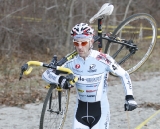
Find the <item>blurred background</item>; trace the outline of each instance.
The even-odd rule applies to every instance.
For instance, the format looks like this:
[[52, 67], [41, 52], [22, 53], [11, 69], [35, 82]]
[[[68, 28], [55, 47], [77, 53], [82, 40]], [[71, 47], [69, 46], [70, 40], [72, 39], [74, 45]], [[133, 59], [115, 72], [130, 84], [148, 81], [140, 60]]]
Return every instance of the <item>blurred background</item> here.
[[[41, 76], [45, 69], [36, 67], [30, 75], [23, 78], [22, 81], [19, 81], [19, 75], [21, 66], [25, 63], [30, 60], [36, 60], [49, 63], [55, 53], [59, 59], [66, 55], [68, 53], [73, 51], [74, 49], [72, 44], [72, 40], [70, 36], [70, 31], [73, 26], [81, 22], [89, 23], [89, 19], [96, 13], [104, 3], [108, 2], [113, 4], [115, 8], [111, 16], [105, 17], [103, 24], [105, 27], [105, 32], [111, 32], [114, 30], [108, 28], [108, 26], [113, 25], [115, 27], [127, 17], [133, 14], [138, 13], [147, 13], [153, 16], [157, 23], [158, 27], [158, 35], [160, 35], [160, 2], [157, 0], [149, 0], [145, 1], [139, 0], [97, 0], [31, 0], [1, 0], [0, 3], [0, 105], [4, 104], [11, 106], [22, 106], [27, 103], [39, 101], [43, 100], [46, 92], [48, 91], [43, 88], [47, 84], [42, 81]], [[159, 44], [160, 39], [158, 37], [157, 42], [155, 49], [150, 57], [141, 70], [136, 72], [135, 74], [139, 74], [140, 77], [142, 72], [156, 72], [160, 71], [159, 65], [160, 43]], [[91, 25], [96, 28], [95, 26], [97, 23]]]

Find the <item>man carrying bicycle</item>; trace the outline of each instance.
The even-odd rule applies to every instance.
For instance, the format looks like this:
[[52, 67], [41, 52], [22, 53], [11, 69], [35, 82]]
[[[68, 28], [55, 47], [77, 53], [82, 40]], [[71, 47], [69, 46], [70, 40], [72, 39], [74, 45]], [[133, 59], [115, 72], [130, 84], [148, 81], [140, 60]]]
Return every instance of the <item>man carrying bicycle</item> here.
[[[78, 77], [78, 81], [76, 82], [77, 98], [77, 102], [74, 116], [73, 129], [109, 129], [110, 115], [109, 104], [107, 96], [107, 83], [108, 73], [111, 72], [115, 74], [121, 78], [124, 88], [126, 96], [125, 97], [125, 111], [130, 111], [134, 110], [137, 106], [137, 104], [134, 100], [132, 90], [132, 85], [129, 74], [122, 68], [117, 64], [113, 58], [106, 54], [97, 51], [92, 49], [94, 40], [93, 39], [94, 31], [91, 27], [84, 23], [81, 23], [74, 26], [71, 31], [71, 35], [73, 38], [73, 43], [78, 54], [77, 56], [64, 64], [64, 66], [72, 70], [74, 75]], [[51, 83], [56, 83], [61, 85], [65, 89], [69, 88], [68, 81], [65, 76], [56, 75], [50, 68], [43, 73], [42, 77], [46, 82]]]

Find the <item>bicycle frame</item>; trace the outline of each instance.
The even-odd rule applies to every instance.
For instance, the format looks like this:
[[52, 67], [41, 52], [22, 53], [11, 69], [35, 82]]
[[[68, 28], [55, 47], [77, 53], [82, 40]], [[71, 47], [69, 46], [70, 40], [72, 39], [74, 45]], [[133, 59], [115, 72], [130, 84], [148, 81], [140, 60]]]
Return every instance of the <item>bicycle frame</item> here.
[[127, 59], [134, 54], [135, 54], [135, 53], [138, 49], [137, 45], [134, 44], [132, 40], [126, 41], [124, 38], [123, 40], [118, 37], [116, 37], [116, 35], [107, 36], [106, 33], [103, 37], [102, 32], [102, 22], [103, 18], [99, 18], [101, 19], [98, 19], [98, 35], [97, 37], [95, 36], [94, 42], [97, 42], [98, 40], [98, 48], [100, 52], [102, 52], [103, 44], [102, 39], [104, 39], [108, 41], [106, 44], [105, 51], [107, 53], [109, 49], [109, 45], [110, 47], [111, 43], [115, 43], [123, 45], [117, 50], [117, 52], [112, 55], [110, 55], [114, 58], [117, 58], [115, 57], [119, 54], [123, 47], [127, 47], [128, 48], [130, 53], [124, 57], [118, 62], [116, 63], [120, 64], [124, 63]]
[[98, 37], [100, 38], [96, 39], [99, 41], [98, 47], [100, 52], [102, 51], [102, 46], [103, 48], [102, 43], [102, 19], [98, 19]]

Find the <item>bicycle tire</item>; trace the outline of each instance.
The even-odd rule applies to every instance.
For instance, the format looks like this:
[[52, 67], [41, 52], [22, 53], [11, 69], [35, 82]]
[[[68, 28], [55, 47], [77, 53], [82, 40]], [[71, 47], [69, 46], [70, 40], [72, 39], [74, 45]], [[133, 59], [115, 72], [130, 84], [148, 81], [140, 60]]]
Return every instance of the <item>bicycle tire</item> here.
[[[62, 129], [64, 124], [68, 108], [70, 92], [70, 89], [67, 90], [63, 89], [57, 90], [56, 85], [51, 85], [46, 96], [43, 106], [41, 114], [40, 123], [39, 129], [40, 128], [41, 129]], [[59, 105], [58, 100], [59, 102], [58, 93], [61, 93], [61, 111], [60, 113], [59, 110]], [[49, 104], [50, 100], [49, 102], [51, 96], [52, 96], [51, 101], [51, 108], [49, 111], [48, 107], [49, 109]], [[58, 111], [59, 113], [55, 113]]]
[[[157, 25], [155, 20], [151, 15], [144, 13], [139, 13], [130, 16], [119, 24], [115, 30], [113, 31], [113, 35], [115, 35], [120, 38], [123, 39], [129, 40], [132, 39], [135, 45], [136, 44], [138, 47], [138, 51], [136, 51], [136, 53], [122, 64], [119, 64], [130, 74], [136, 71], [137, 70], [145, 63], [152, 52], [154, 47], [156, 43], [157, 35]], [[109, 47], [109, 51], [108, 54], [112, 56], [112, 58], [115, 52], [123, 45], [120, 45], [115, 43], [111, 43]], [[117, 63], [126, 55], [129, 53], [127, 52], [129, 52], [127, 47], [124, 47], [120, 52], [120, 53], [115, 59]], [[104, 52], [107, 53], [106, 51]]]

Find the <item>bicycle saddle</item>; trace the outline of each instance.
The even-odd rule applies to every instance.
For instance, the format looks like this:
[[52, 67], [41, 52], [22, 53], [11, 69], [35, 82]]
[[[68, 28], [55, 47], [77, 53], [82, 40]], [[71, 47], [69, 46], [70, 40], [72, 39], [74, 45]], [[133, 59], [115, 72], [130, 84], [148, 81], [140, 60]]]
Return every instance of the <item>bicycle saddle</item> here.
[[93, 21], [100, 18], [101, 18], [105, 15], [111, 15], [113, 11], [114, 7], [113, 5], [109, 3], [105, 3], [100, 9], [89, 21], [91, 23], [95, 22]]

